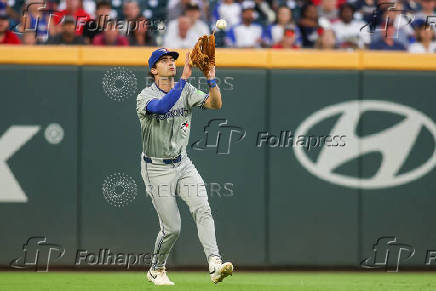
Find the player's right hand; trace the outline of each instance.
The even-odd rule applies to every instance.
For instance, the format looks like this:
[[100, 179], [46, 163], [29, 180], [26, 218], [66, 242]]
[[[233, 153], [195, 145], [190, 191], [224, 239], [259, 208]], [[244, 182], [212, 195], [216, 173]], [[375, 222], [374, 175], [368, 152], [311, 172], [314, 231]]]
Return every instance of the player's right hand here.
[[191, 76], [192, 72], [192, 66], [190, 64], [190, 53], [189, 50], [186, 54], [185, 65], [182, 74], [181, 78], [186, 80]]

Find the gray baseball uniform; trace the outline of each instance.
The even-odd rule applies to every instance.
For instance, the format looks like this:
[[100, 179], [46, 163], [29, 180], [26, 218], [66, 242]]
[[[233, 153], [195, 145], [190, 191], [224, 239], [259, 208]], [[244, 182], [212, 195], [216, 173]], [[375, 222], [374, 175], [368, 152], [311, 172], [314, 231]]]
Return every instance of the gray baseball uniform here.
[[[149, 101], [162, 98], [166, 93], [159, 88], [154, 82], [150, 87], [145, 88], [137, 97], [137, 114], [140, 120], [143, 143], [143, 152], [141, 156], [141, 174], [146, 186], [146, 192], [151, 197], [153, 205], [158, 214], [160, 229], [155, 243], [152, 264], [152, 268], [160, 268], [164, 267], [169, 254], [180, 233], [181, 225], [180, 213], [176, 201], [177, 195], [187, 204], [197, 226], [199, 239], [203, 247], [207, 260], [212, 255], [220, 256], [215, 236], [215, 226], [208, 201], [207, 192], [203, 181], [194, 165], [186, 154], [186, 147], [188, 143], [191, 124], [192, 110], [195, 106], [202, 107], [208, 95], [187, 83], [181, 93], [180, 97], [171, 109], [165, 114], [152, 114], [146, 111], [146, 107]], [[179, 155], [183, 158], [179, 161], [165, 164], [162, 159], [174, 158]], [[144, 160], [144, 156], [151, 159], [151, 163]]]

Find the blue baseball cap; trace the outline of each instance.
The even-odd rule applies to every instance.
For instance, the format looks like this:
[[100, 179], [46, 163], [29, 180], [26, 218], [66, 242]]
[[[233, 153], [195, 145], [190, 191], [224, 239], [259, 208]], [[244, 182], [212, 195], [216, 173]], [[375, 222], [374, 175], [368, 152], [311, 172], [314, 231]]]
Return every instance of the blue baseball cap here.
[[424, 19], [417, 19], [411, 23], [412, 27], [415, 29], [420, 28], [424, 26], [426, 26], [427, 23], [426, 22]]
[[152, 52], [152, 54], [148, 60], [149, 69], [151, 70], [151, 69], [160, 58], [165, 55], [169, 55], [173, 57], [175, 60], [179, 57], [179, 53], [174, 51], [169, 51], [168, 49], [164, 48], [160, 48], [156, 50]]

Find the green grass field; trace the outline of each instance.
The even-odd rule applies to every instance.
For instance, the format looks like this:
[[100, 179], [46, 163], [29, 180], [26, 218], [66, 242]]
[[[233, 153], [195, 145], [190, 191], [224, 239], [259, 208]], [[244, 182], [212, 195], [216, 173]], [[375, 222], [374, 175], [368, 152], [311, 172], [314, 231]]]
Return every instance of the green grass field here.
[[254, 291], [281, 290], [330, 290], [334, 291], [369, 290], [385, 291], [411, 290], [415, 291], [436, 290], [436, 278], [435, 273], [427, 273], [403, 272], [395, 273], [373, 272], [235, 272], [233, 276], [225, 279], [222, 283], [215, 285], [210, 282], [208, 272], [186, 272], [174, 271], [168, 273], [171, 280], [175, 282], [176, 286], [155, 286], [146, 281], [144, 272], [52, 272], [44, 273], [22, 272], [0, 272], [0, 291], [24, 290], [35, 291], [39, 290], [50, 291], [90, 290], [94, 291], [133, 290], [146, 290], [165, 289], [194, 291], [199, 290], [214, 290], [218, 289], [235, 291], [240, 290]]

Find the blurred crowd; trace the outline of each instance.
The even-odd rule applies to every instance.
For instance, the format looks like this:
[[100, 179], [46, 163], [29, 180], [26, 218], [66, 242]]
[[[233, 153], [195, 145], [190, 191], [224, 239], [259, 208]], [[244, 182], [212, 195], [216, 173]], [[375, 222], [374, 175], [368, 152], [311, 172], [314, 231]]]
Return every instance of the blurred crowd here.
[[436, 0], [420, 0], [416, 2], [399, 0], [261, 0], [247, 1], [225, 0], [20, 0], [0, 0], [0, 44], [13, 44], [36, 45], [52, 44], [66, 45], [75, 44], [105, 46], [160, 46], [172, 48], [191, 48], [200, 36], [213, 32], [216, 20], [223, 19], [227, 22], [226, 30], [215, 30], [216, 47], [294, 49], [307, 48], [351, 50], [361, 48], [380, 50], [402, 50], [417, 53], [434, 52], [436, 48], [434, 23], [433, 18]]

